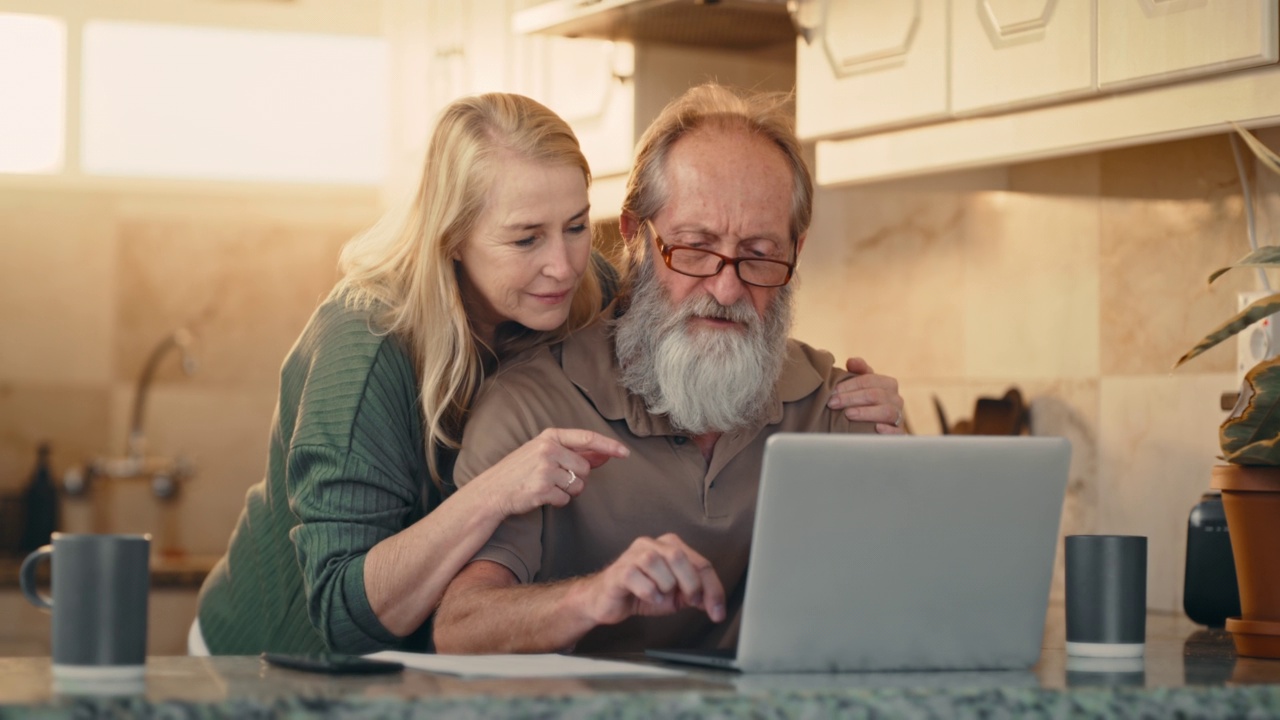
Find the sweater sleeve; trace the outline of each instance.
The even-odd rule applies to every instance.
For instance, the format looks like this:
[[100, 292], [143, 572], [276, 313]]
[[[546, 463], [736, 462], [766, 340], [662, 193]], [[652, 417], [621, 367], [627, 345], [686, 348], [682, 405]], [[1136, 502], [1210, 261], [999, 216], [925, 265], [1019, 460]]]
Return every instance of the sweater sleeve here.
[[390, 340], [385, 340], [368, 366], [355, 365], [346, 371], [328, 372], [323, 361], [311, 369], [300, 407], [299, 421], [289, 446], [286, 474], [289, 507], [299, 522], [290, 532], [302, 575], [309, 618], [331, 651], [361, 653], [397, 646], [400, 640], [382, 626], [369, 604], [364, 585], [364, 561], [369, 548], [405, 529], [421, 515], [422, 497], [426, 484], [421, 461], [422, 445], [412, 370]]

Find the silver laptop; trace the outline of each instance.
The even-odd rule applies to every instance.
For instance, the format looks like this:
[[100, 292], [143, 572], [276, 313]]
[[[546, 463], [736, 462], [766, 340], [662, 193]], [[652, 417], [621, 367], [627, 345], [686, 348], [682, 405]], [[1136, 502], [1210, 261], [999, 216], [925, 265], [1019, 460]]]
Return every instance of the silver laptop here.
[[1040, 656], [1056, 542], [1070, 459], [1070, 444], [1065, 438], [966, 436], [925, 437], [778, 433], [766, 442], [737, 654], [650, 649], [650, 657], [733, 668], [745, 672], [823, 672], [1026, 669]]

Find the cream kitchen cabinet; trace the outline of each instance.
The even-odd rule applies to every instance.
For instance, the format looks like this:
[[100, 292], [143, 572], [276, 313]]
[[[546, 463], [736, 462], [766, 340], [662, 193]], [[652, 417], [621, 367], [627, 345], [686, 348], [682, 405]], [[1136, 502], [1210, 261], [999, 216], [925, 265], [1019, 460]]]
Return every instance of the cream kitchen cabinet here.
[[623, 174], [628, 169], [635, 135], [634, 94], [629, 83], [634, 50], [626, 43], [522, 35], [511, 26], [516, 4], [513, 0], [474, 0], [463, 4], [452, 0], [384, 0], [384, 30], [390, 40], [392, 56], [392, 171], [388, 185], [389, 203], [409, 190], [419, 175], [426, 146], [438, 114], [452, 101], [466, 95], [494, 91], [517, 92], [541, 101], [572, 124], [595, 175]]
[[637, 139], [666, 103], [692, 85], [713, 78], [727, 84], [764, 90], [791, 91], [795, 82], [794, 66], [786, 54], [742, 52], [713, 48], [564, 37], [527, 33], [520, 19], [532, 0], [474, 0], [463, 4], [452, 0], [384, 0], [384, 29], [390, 40], [392, 59], [392, 177], [388, 185], [388, 202], [402, 196], [420, 174], [423, 154], [437, 114], [458, 96], [499, 90], [525, 94], [547, 105], [572, 125], [593, 173], [592, 215], [595, 220], [617, 217]]
[[[1280, 123], [1280, 66], [1276, 65], [1280, 32], [1276, 0], [949, 0], [944, 13], [925, 0], [807, 0], [802, 18], [813, 17], [812, 44], [798, 41], [798, 126], [805, 137], [816, 139], [815, 174], [820, 185], [833, 186], [1012, 163], [1229, 131], [1233, 123], [1255, 127]], [[947, 45], [945, 107], [939, 113], [936, 74], [921, 86], [868, 82], [875, 68], [840, 79], [816, 71], [818, 54], [832, 54], [841, 22], [853, 33], [847, 10], [855, 5], [865, 20], [863, 35], [907, 10], [920, 10], [905, 47], [924, 31], [931, 9], [947, 18], [939, 45]], [[909, 62], [888, 63], [879, 72], [905, 77]], [[898, 112], [890, 122], [885, 108], [909, 108], [911, 97], [917, 112]], [[845, 81], [858, 93], [839, 89]]]
[[385, 199], [388, 204], [409, 191], [420, 176], [428, 138], [447, 91], [442, 85], [453, 79], [440, 67], [448, 61], [448, 45], [439, 32], [437, 2], [426, 3], [413, 0], [384, 0], [383, 10], [384, 32], [388, 40], [391, 58], [389, 72], [391, 113], [389, 177], [385, 187], [390, 197]]
[[1029, 104], [1065, 100], [1095, 92], [1094, 49], [1095, 6], [1093, 0], [981, 0], [977, 2], [954, 2], [951, 11], [951, 46], [950, 61], [951, 113], [956, 116], [996, 111]]
[[1277, 62], [1277, 0], [1098, 0], [1098, 81], [1101, 88], [1111, 90], [1164, 82]]
[[592, 218], [598, 220], [618, 217], [637, 141], [667, 102], [693, 85], [712, 78], [729, 85], [787, 92], [793, 88], [795, 77], [792, 65], [783, 58], [710, 48], [524, 34], [515, 33], [518, 72], [516, 90], [537, 99], [566, 119], [575, 131], [594, 176], [591, 190]]
[[631, 43], [589, 39], [575, 39], [547, 36], [520, 37], [517, 89], [544, 104], [565, 119], [573, 128], [594, 175], [602, 177], [626, 172], [630, 167], [632, 150], [636, 134], [635, 97], [633, 82], [635, 49]]
[[948, 0], [804, 0], [801, 17], [812, 26], [810, 38], [797, 40], [796, 73], [797, 132], [804, 139], [821, 138], [947, 118], [948, 114]]
[[509, 0], [472, 0], [465, 3], [441, 0], [383, 0], [383, 31], [389, 42], [391, 57], [391, 168], [387, 187], [393, 199], [409, 190], [419, 177], [427, 143], [439, 112], [456, 98], [473, 93], [517, 90], [514, 53], [509, 30]]

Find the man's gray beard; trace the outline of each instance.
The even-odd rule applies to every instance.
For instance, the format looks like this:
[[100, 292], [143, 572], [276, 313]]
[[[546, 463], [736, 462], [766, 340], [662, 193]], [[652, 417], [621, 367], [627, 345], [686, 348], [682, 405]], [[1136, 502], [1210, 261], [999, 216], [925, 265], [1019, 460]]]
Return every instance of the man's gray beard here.
[[[784, 364], [793, 312], [792, 286], [783, 286], [761, 319], [746, 296], [732, 306], [723, 306], [707, 293], [691, 296], [676, 308], [653, 271], [651, 257], [641, 263], [628, 311], [615, 322], [614, 333], [623, 386], [643, 399], [651, 414], [667, 415], [673, 427], [692, 434], [729, 431], [763, 423], [768, 417], [776, 384]], [[724, 318], [743, 324], [747, 330], [701, 328], [689, 323], [692, 317]]]

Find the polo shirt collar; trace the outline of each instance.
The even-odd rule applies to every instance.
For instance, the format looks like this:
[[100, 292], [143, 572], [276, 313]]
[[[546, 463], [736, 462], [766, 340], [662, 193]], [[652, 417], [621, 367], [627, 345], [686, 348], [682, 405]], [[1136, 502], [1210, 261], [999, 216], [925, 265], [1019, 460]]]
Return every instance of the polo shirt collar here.
[[[627, 391], [618, 380], [622, 374], [616, 357], [610, 323], [605, 320], [613, 315], [606, 311], [597, 322], [576, 332], [564, 341], [561, 362], [567, 377], [587, 397], [602, 417], [612, 421], [625, 420], [631, 433], [638, 437], [685, 434], [674, 429], [666, 416], [655, 416], [649, 413], [642, 398]], [[821, 386], [824, 380], [797, 342], [789, 340], [782, 371], [774, 389], [772, 404], [767, 424], [779, 423], [783, 416], [783, 403], [797, 401], [808, 396]]]

